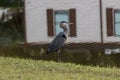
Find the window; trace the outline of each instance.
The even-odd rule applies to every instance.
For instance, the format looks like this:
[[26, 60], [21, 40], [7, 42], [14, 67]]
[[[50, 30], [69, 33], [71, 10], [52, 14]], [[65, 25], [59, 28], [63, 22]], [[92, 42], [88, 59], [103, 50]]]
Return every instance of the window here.
[[63, 30], [60, 28], [58, 23], [62, 21], [65, 21], [73, 23], [74, 24], [70, 24], [69, 27], [70, 32], [69, 30], [70, 36], [71, 37], [75, 37], [76, 35], [76, 9], [61, 10], [55, 10], [55, 11], [52, 9], [47, 9], [47, 25], [48, 29], [47, 27], [48, 31], [48, 36], [52, 37], [56, 35]]
[[[63, 10], [57, 10], [59, 11], [55, 11], [55, 32], [56, 36], [58, 33], [63, 31], [64, 30], [60, 28], [59, 24], [62, 20], [63, 21], [69, 22], [69, 12], [66, 10], [67, 11]], [[69, 32], [69, 27], [68, 30]]]
[[115, 17], [115, 36], [120, 36], [120, 10], [115, 10], [115, 15], [114, 13]]
[[115, 10], [112, 8], [108, 8], [106, 9], [106, 13], [107, 19], [106, 17], [107, 21], [107, 36], [120, 36], [120, 10]]

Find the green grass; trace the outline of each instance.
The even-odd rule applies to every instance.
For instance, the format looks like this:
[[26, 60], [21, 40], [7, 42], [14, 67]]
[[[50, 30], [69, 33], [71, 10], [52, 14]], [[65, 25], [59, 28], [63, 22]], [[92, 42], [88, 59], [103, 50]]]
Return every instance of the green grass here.
[[87, 66], [77, 65], [70, 63], [58, 63], [51, 61], [44, 61], [38, 60], [24, 59], [14, 58], [4, 57], [0, 57], [0, 80], [120, 80], [120, 69], [118, 68], [112, 67], [114, 68], [107, 67], [109, 68], [102, 68], [97, 66], [95, 67]]

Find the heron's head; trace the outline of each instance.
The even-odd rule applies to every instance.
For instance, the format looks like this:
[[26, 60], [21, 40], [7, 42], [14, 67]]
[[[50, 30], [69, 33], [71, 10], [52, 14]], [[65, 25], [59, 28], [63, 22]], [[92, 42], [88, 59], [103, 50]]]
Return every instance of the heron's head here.
[[60, 23], [60, 27], [64, 29], [67, 28], [68, 24], [66, 21], [61, 21]]
[[72, 24], [74, 24], [69, 22], [63, 21], [61, 21], [60, 24], [60, 26], [64, 31], [65, 32], [69, 33], [69, 25]]
[[65, 21], [61, 21], [60, 23], [60, 27], [64, 29], [67, 28], [70, 24], [74, 24], [72, 23], [70, 23]]

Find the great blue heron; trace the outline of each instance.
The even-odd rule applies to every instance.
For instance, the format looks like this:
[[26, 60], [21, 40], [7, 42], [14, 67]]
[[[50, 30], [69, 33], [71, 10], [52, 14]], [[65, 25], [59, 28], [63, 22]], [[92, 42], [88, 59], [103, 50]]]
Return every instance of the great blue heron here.
[[63, 32], [61, 32], [57, 35], [56, 36], [50, 44], [47, 50], [47, 54], [50, 54], [48, 53], [56, 51], [57, 52], [58, 60], [58, 61], [62, 61], [60, 59], [60, 49], [64, 46], [66, 39], [67, 41], [68, 34], [69, 30], [68, 32], [68, 27], [66, 27], [70, 24], [71, 24], [73, 23], [69, 23], [65, 21], [61, 21], [63, 22], [60, 22], [60, 26], [63, 30]]

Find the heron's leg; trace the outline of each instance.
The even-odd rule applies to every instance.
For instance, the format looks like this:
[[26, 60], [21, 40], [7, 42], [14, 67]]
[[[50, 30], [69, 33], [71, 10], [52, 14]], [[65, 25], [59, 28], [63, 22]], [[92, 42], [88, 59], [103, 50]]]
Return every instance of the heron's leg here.
[[58, 62], [61, 62], [61, 55], [60, 54], [61, 50], [59, 49], [57, 52]]

